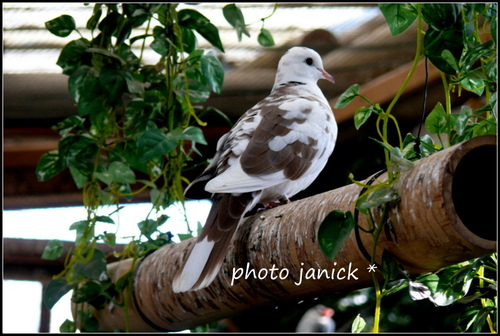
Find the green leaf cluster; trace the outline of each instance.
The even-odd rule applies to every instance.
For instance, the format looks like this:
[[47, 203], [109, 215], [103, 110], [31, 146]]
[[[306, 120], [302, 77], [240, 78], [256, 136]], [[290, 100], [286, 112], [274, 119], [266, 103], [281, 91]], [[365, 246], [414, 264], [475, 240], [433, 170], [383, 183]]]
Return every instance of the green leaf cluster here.
[[[130, 274], [123, 276], [116, 284], [111, 282], [106, 272], [106, 256], [95, 244], [100, 242], [116, 247], [116, 235], [112, 230], [98, 231], [97, 223], [115, 225], [110, 215], [104, 216], [98, 214], [99, 207], [114, 205], [119, 212], [122, 200], [130, 201], [138, 193], [149, 191], [153, 209], [137, 225], [138, 233], [117, 257], [134, 260], [172, 241], [172, 234], [162, 229], [169, 217], [154, 213], [177, 202], [183, 202], [184, 172], [195, 155], [200, 155], [196, 145], [206, 145], [201, 116], [215, 110], [203, 106], [212, 92], [221, 93], [224, 81], [224, 68], [216, 53], [225, 51], [217, 28], [204, 14], [190, 7], [182, 9], [176, 3], [96, 3], [83, 31], [78, 29], [73, 17], [65, 14], [46, 22], [45, 26], [50, 33], [62, 38], [73, 37], [61, 50], [57, 63], [68, 78], [68, 90], [77, 108], [77, 114], [63, 120], [52, 128], [60, 134], [58, 149], [44, 154], [37, 165], [36, 174], [39, 181], [46, 181], [68, 169], [77, 187], [81, 189], [88, 217], [72, 224], [69, 229], [75, 232], [75, 247], [67, 252], [59, 240], [49, 241], [42, 258], [55, 259], [67, 253], [64, 270], [50, 282], [44, 296], [44, 302], [50, 309], [67, 291], [74, 290], [72, 299], [77, 305], [76, 322], [66, 321], [60, 329], [64, 331], [92, 331], [98, 327], [87, 306], [99, 309], [111, 301], [127, 310], [128, 298], [116, 303], [115, 297], [130, 283]], [[241, 39], [242, 34], [249, 36], [242, 12], [234, 3], [223, 8], [223, 14]], [[158, 59], [151, 64], [145, 64], [143, 56], [148, 47], [156, 53]], [[201, 35], [215, 50], [198, 49], [198, 39]], [[268, 45], [272, 37], [267, 34]]]
[[[243, 34], [250, 38], [250, 34], [247, 28], [248, 25], [245, 22], [244, 16], [240, 8], [234, 3], [226, 5], [223, 9], [223, 14], [228, 23], [236, 30], [237, 36], [239, 41], [241, 41]], [[269, 30], [264, 28], [264, 23], [266, 19], [273, 15], [278, 5], [277, 3], [274, 7], [273, 12], [266, 18], [262, 18], [261, 20], [263, 24], [258, 35], [257, 40], [260, 45], [264, 47], [269, 47], [274, 46], [275, 43], [271, 33]]]
[[[391, 230], [387, 223], [387, 206], [392, 202], [398, 202], [399, 198], [392, 186], [403, 172], [413, 169], [414, 161], [447, 147], [481, 135], [496, 134], [497, 124], [496, 110], [497, 106], [497, 4], [466, 3], [378, 4], [393, 36], [403, 33], [417, 21], [417, 39], [414, 63], [405, 81], [386, 110], [362, 95], [358, 84], [351, 85], [338, 99], [335, 108], [344, 108], [358, 96], [368, 104], [355, 110], [354, 121], [355, 129], [360, 129], [372, 116], [376, 116], [376, 128], [380, 139], [374, 139], [384, 151], [387, 174], [386, 181], [380, 181], [376, 178], [367, 183], [359, 183], [351, 174], [350, 179], [364, 189], [356, 202], [356, 211], [367, 217], [368, 228], [362, 228], [356, 223], [356, 228], [372, 235], [374, 243], [370, 254], [374, 263], [375, 248], [379, 234], [384, 230]], [[478, 278], [478, 263], [483, 262], [482, 258], [469, 264], [451, 266], [436, 274], [428, 275], [413, 281], [404, 279], [389, 283], [400, 274], [400, 268], [388, 252], [384, 251], [380, 265], [385, 281], [381, 286], [375, 276], [376, 308], [374, 331], [378, 330], [381, 299], [408, 286], [414, 299], [428, 298], [438, 306], [447, 305], [463, 299], [471, 287], [472, 280]], [[417, 136], [408, 133], [403, 139], [396, 118], [390, 113], [412, 77], [419, 62], [425, 58], [440, 70], [446, 100], [437, 104], [425, 119], [424, 123], [428, 133], [437, 135], [438, 144], [429, 135]], [[466, 309], [461, 321], [468, 323], [463, 330], [481, 331], [486, 320], [491, 331], [497, 330], [490, 315], [496, 314], [496, 297], [481, 299], [481, 305]], [[485, 102], [484, 106], [474, 110], [464, 105], [458, 113], [452, 113], [451, 104], [452, 92], [460, 94], [464, 90], [473, 92]], [[393, 145], [388, 142], [388, 129], [391, 124], [395, 127], [399, 140], [398, 144]], [[484, 292], [484, 287], [481, 282], [475, 289]], [[424, 32], [424, 23], [428, 26]]]
[[478, 332], [484, 331], [485, 326], [489, 325], [489, 331], [496, 330], [497, 299], [495, 274], [497, 267], [497, 261], [496, 254], [492, 254], [459, 264], [450, 266], [439, 271], [420, 275], [415, 279], [405, 278], [392, 283], [394, 289], [386, 295], [392, 295], [398, 291], [408, 287], [410, 297], [414, 300], [421, 300], [428, 299], [436, 306], [446, 306], [454, 304], [466, 305], [458, 320], [458, 327], [463, 332], [467, 331]]

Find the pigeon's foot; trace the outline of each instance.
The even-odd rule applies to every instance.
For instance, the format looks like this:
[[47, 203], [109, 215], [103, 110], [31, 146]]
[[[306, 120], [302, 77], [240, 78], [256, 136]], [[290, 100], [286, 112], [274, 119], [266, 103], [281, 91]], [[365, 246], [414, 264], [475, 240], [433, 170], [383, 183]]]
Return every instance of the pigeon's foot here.
[[274, 208], [282, 205], [291, 203], [291, 201], [287, 198], [285, 199], [281, 199], [275, 202], [270, 202], [266, 204], [263, 208], [260, 208], [256, 211], [260, 211]]

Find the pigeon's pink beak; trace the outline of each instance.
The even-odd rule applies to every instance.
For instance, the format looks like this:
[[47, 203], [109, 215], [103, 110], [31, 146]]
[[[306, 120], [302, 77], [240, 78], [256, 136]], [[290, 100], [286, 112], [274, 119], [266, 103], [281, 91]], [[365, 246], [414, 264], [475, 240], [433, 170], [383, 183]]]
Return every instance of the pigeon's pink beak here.
[[333, 76], [328, 73], [323, 69], [322, 68], [318, 68], [318, 69], [321, 73], [323, 76], [323, 78], [334, 84], [335, 82], [334, 78], [333, 77]]

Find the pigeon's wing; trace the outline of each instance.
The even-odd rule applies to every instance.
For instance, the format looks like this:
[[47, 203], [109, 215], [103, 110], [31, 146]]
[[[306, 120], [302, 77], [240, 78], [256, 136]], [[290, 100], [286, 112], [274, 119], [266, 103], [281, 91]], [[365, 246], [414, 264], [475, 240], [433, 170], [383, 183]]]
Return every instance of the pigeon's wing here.
[[281, 99], [270, 97], [269, 102], [259, 105], [259, 122], [253, 129], [244, 123], [227, 139], [224, 153], [221, 157], [218, 168], [218, 174], [206, 184], [207, 192], [230, 192], [235, 193], [256, 191], [272, 187], [293, 180], [297, 180], [305, 174], [323, 146], [320, 137], [324, 133], [331, 110], [313, 97], [298, 97], [292, 98], [282, 92]]

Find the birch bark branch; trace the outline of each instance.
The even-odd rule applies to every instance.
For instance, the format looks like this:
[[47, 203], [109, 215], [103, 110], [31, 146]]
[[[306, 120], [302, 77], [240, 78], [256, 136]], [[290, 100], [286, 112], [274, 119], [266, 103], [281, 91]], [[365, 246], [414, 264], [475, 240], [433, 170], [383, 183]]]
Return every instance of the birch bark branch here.
[[[130, 331], [183, 330], [265, 306], [367, 287], [372, 284], [372, 275], [369, 271], [370, 262], [363, 256], [353, 233], [345, 242], [335, 259], [331, 261], [323, 254], [317, 240], [318, 227], [331, 210], [354, 211], [354, 204], [361, 191], [360, 187], [353, 184], [259, 213], [246, 219], [238, 229], [220, 273], [210, 286], [198, 291], [174, 294], [170, 287], [173, 275], [184, 262], [193, 239], [165, 246], [148, 256], [137, 264], [132, 295], [135, 303], [129, 310]], [[394, 187], [402, 198], [390, 208], [387, 230], [379, 237], [375, 259], [379, 262], [382, 250], [387, 249], [411, 275], [434, 270], [496, 251], [496, 237], [495, 206], [490, 207], [477, 199], [496, 201], [496, 136], [483, 136], [449, 148], [418, 161], [410, 172], [403, 173]], [[121, 308], [110, 306], [93, 314], [99, 322], [100, 330], [125, 330], [125, 314]], [[108, 265], [109, 273], [115, 280], [130, 270], [130, 260]], [[370, 234], [361, 234], [362, 245], [370, 252], [372, 243]], [[478, 224], [469, 213], [481, 213], [484, 220]], [[359, 224], [366, 228], [365, 219], [360, 215]], [[478, 180], [478, 171], [483, 175]], [[378, 180], [385, 180], [383, 174]]]

